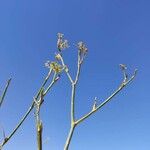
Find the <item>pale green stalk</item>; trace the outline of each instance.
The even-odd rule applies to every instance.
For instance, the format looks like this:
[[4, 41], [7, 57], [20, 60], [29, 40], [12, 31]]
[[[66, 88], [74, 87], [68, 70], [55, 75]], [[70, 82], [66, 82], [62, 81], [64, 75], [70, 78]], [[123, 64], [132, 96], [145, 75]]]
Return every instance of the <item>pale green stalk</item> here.
[[[20, 127], [26, 119], [30, 113], [33, 109], [35, 104], [35, 100], [37, 100], [38, 99], [41, 92], [41, 91], [48, 81], [52, 72], [52, 70], [51, 68], [47, 75], [42, 84], [36, 95], [31, 104], [29, 108], [25, 114], [13, 130], [10, 134], [6, 137], [5, 138], [0, 145], [0, 149], [2, 149], [3, 146], [10, 140]], [[52, 82], [46, 91], [48, 91], [44, 94], [46, 95], [46, 94], [52, 86], [54, 84], [53, 80]]]
[[[84, 116], [77, 120], [75, 118], [75, 100], [76, 86], [78, 82], [81, 68], [81, 63], [82, 65], [83, 59], [81, 62], [80, 57], [78, 52], [78, 65], [76, 77], [74, 82], [72, 79], [72, 78], [69, 73], [69, 69], [67, 67], [66, 69], [67, 70], [65, 70], [68, 77], [70, 81], [72, 86], [70, 87], [72, 87], [71, 94], [71, 113], [70, 111], [71, 119], [71, 125], [70, 130], [67, 137], [64, 148], [64, 150], [68, 150], [73, 136], [74, 131], [77, 126], [78, 125], [86, 119], [96, 112], [111, 100], [115, 96], [128, 84], [135, 78], [137, 70], [136, 69], [133, 75], [130, 79], [127, 80], [126, 76], [124, 75], [124, 78], [122, 82], [116, 91], [113, 92], [107, 99], [103, 101], [100, 105], [93, 107], [92, 108], [90, 112], [84, 115]], [[60, 59], [62, 63], [62, 64], [64, 67], [65, 68], [66, 66], [63, 59], [61, 55], [60, 54]], [[124, 74], [124, 72], [122, 73]]]
[[35, 98], [35, 103], [34, 107], [35, 105], [35, 109], [36, 125], [37, 141], [37, 150], [42, 150], [42, 136], [43, 126], [42, 122], [40, 118], [40, 110], [42, 103], [43, 105], [44, 100], [44, 96], [46, 95], [53, 85], [59, 78], [56, 78], [57, 74], [55, 71], [53, 78], [51, 82], [45, 91], [44, 90], [44, 89], [41, 90], [39, 100], [36, 100]]

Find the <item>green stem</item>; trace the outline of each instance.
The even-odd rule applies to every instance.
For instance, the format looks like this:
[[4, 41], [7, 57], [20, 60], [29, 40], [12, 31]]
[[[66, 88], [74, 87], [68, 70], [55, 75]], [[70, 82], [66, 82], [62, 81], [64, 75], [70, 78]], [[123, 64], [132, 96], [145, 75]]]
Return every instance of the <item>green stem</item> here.
[[69, 146], [71, 142], [75, 128], [77, 126], [74, 125], [72, 126], [71, 127], [69, 133], [67, 137], [66, 144], [65, 142], [64, 150], [68, 150], [69, 148]]
[[75, 102], [75, 91], [76, 87], [75, 84], [72, 84], [72, 88], [71, 99], [71, 123], [74, 123], [75, 119], [75, 104], [74, 106]]
[[7, 82], [6, 86], [2, 95], [0, 98], [0, 107], [1, 107], [4, 101], [5, 96], [7, 92], [9, 85], [11, 81], [11, 80], [10, 78]]
[[37, 123], [37, 138], [38, 150], [42, 150], [42, 132], [43, 128], [42, 123], [41, 121]]
[[[52, 68], [48, 73], [48, 74], [44, 80], [44, 81], [41, 86], [41, 87], [37, 93], [34, 100], [33, 101], [31, 105], [25, 114], [13, 130], [10, 134], [10, 135], [5, 138], [0, 145], [1, 150], [4, 145], [10, 140], [20, 127], [24, 122], [33, 109], [34, 108], [35, 100], [36, 98], [37, 100], [39, 96], [41, 92], [41, 91], [46, 84], [49, 79], [52, 72]], [[7, 88], [9, 87], [7, 86], [6, 86]], [[5, 89], [6, 91], [8, 90], [6, 89]], [[3, 95], [5, 96], [4, 93]]]
[[1, 145], [2, 148], [11, 138], [16, 132], [23, 123], [34, 107], [34, 102], [33, 102], [26, 113], [17, 125], [8, 137], [6, 137]]

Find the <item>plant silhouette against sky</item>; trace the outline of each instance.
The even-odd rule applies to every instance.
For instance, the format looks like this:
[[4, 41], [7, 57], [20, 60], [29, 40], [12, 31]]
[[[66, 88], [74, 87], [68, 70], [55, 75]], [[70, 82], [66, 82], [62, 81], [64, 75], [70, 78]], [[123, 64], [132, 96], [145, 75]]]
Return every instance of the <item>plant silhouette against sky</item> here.
[[[120, 63], [120, 67], [123, 75], [123, 79], [119, 86], [118, 87], [113, 93], [100, 103], [99, 103], [97, 97], [93, 98], [93, 105], [92, 105], [90, 110], [80, 118], [76, 118], [76, 111], [80, 111], [75, 109], [77, 87], [79, 80], [81, 70], [84, 60], [85, 59], [88, 52], [88, 49], [86, 45], [82, 41], [78, 42], [75, 48], [77, 49], [78, 56], [77, 61], [77, 70], [74, 79], [70, 74], [69, 67], [66, 65], [63, 54], [63, 51], [69, 47], [68, 40], [64, 39], [64, 35], [60, 33], [58, 33], [57, 46], [58, 51], [55, 55], [55, 60], [53, 61], [47, 61], [44, 65], [48, 68], [48, 72], [39, 90], [35, 96], [33, 97], [32, 102], [30, 106], [25, 114], [20, 120], [19, 122], [9, 135], [5, 135], [5, 131], [3, 129], [3, 139], [1, 142], [0, 146], [0, 150], [2, 150], [4, 145], [8, 143], [8, 142], [15, 134], [22, 125], [31, 112], [34, 110], [35, 118], [35, 122], [37, 138], [37, 148], [38, 150], [42, 150], [42, 131], [44, 127], [40, 115], [41, 107], [44, 101], [45, 96], [55, 84], [62, 76], [61, 75], [64, 71], [67, 76], [71, 85], [71, 89], [70, 108], [70, 129], [64, 145], [64, 150], [68, 150], [75, 130], [78, 125], [91, 116], [99, 110], [106, 104], [111, 101], [114, 96], [115, 96], [135, 78], [137, 71], [136, 69], [131, 77], [127, 74], [127, 69], [126, 65]], [[7, 82], [6, 86], [0, 98], [0, 109], [4, 103], [4, 99], [8, 89], [11, 80], [10, 78]]]

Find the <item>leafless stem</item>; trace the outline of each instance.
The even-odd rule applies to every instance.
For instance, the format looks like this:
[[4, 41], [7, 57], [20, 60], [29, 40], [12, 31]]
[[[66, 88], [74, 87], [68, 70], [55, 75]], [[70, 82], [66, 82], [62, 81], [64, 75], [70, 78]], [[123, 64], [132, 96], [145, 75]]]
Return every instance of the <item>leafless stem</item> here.
[[46, 95], [54, 84], [56, 82], [58, 82], [56, 81], [60, 78], [55, 76], [57, 76], [57, 74], [55, 72], [52, 80], [52, 81], [44, 92], [43, 95], [44, 97]]
[[69, 80], [70, 80], [71, 84], [73, 83], [73, 80], [69, 72], [69, 70], [67, 66], [65, 64], [62, 56], [60, 55], [62, 54], [59, 54], [60, 60], [65, 71], [67, 75]]
[[81, 69], [81, 65], [83, 61], [81, 60], [80, 59], [80, 55], [78, 50], [78, 57], [77, 70], [76, 77], [74, 83], [77, 84], [79, 77]]
[[11, 134], [6, 137], [5, 138], [1, 144], [0, 145], [1, 148], [9, 141], [19, 128], [23, 123], [34, 107], [34, 103], [33, 101], [31, 105], [23, 117], [20, 121], [16, 126], [12, 132], [10, 133]]
[[44, 89], [41, 89], [40, 96], [39, 100], [35, 99], [35, 101], [34, 99], [35, 103], [34, 107], [35, 105], [35, 110], [36, 124], [37, 140], [38, 150], [42, 150], [42, 135], [43, 127], [42, 122], [40, 118], [40, 111], [41, 105], [42, 105], [44, 101], [44, 97], [48, 92], [54, 84], [57, 80], [58, 82], [59, 77], [56, 77], [57, 73], [55, 72], [52, 80], [50, 84], [44, 92]]
[[123, 81], [115, 92], [114, 92], [105, 100], [98, 106], [94, 109], [93, 109], [87, 114], [82, 117], [76, 121], [76, 124], [79, 124], [80, 123], [89, 117], [96, 112], [102, 107], [106, 104], [111, 101], [113, 97], [117, 95], [122, 89], [134, 79], [136, 75], [136, 69], [135, 72], [133, 76], [128, 80], [125, 82], [124, 81], [126, 80], [123, 80]]
[[37, 140], [38, 146], [38, 150], [42, 150], [42, 134], [43, 126], [41, 121], [40, 120], [37, 124]]
[[[4, 139], [0, 145], [0, 149], [2, 149], [3, 146], [10, 140], [20, 127], [26, 119], [30, 113], [33, 109], [35, 104], [35, 98], [37, 100], [41, 92], [41, 91], [48, 81], [52, 72], [52, 69], [51, 68], [49, 72], [48, 73], [48, 74], [44, 80], [44, 81], [41, 86], [41, 88], [40, 88], [32, 102], [32, 103], [29, 108], [25, 114], [13, 130], [10, 134], [11, 135], [9, 135]], [[51, 82], [50, 86], [51, 85], [47, 91], [48, 92], [50, 88], [51, 88], [54, 83], [52, 84]]]
[[7, 82], [6, 86], [2, 95], [0, 98], [0, 107], [1, 107], [4, 101], [4, 99], [6, 94], [11, 81], [11, 77]]
[[71, 98], [71, 125], [70, 130], [68, 134], [66, 142], [64, 148], [64, 150], [68, 150], [72, 137], [76, 126], [75, 117], [75, 100], [76, 86], [78, 82], [81, 68], [80, 57], [78, 52], [78, 58], [77, 71], [76, 75], [75, 80], [71, 82], [72, 87]]
[[44, 99], [43, 91], [44, 93], [44, 88], [42, 91], [41, 89], [40, 97], [38, 101], [36, 99], [35, 102], [35, 114], [36, 122], [36, 126], [37, 140], [38, 150], [42, 150], [42, 132], [43, 128], [42, 121], [40, 119], [40, 109], [42, 104], [44, 100], [43, 97]]
[[67, 139], [64, 147], [64, 150], [68, 150], [69, 149], [69, 145], [70, 145], [73, 134], [75, 129], [75, 125], [71, 126]]
[[90, 112], [85, 115], [79, 119], [77, 120], [75, 120], [75, 109], [74, 111], [75, 103], [75, 87], [78, 81], [80, 73], [81, 65], [80, 60], [78, 55], [78, 67], [75, 81], [72, 84], [72, 89], [71, 106], [71, 127], [65, 144], [64, 149], [64, 150], [68, 150], [69, 148], [69, 146], [71, 142], [71, 140], [73, 136], [74, 131], [77, 125], [78, 125], [89, 117], [96, 112], [106, 104], [111, 101], [113, 97], [117, 95], [121, 90], [135, 78], [137, 71], [136, 69], [134, 73], [131, 77], [132, 78], [127, 79], [127, 75], [125, 71], [123, 69], [123, 77], [124, 77], [122, 82], [116, 91], [115, 91], [99, 105], [97, 106], [96, 102], [94, 100], [94, 104]]
[[40, 95], [41, 91], [44, 87], [48, 81], [52, 73], [52, 69], [50, 69], [47, 76], [46, 77], [43, 82], [40, 88], [35, 97], [35, 99], [38, 99], [39, 95]]

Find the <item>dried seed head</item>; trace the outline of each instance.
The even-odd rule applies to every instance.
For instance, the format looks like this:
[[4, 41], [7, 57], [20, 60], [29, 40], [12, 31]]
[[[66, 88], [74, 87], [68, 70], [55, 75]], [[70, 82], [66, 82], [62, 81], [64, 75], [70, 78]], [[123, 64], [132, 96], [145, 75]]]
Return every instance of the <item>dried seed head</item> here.
[[78, 46], [79, 51], [82, 56], [82, 54], [85, 55], [86, 54], [88, 50], [85, 44], [81, 41], [80, 41], [77, 46]]
[[120, 64], [120, 66], [122, 70], [126, 70], [127, 69], [126, 65], [122, 64]]
[[64, 39], [64, 35], [62, 33], [58, 33], [57, 36], [58, 36], [57, 45], [58, 50], [61, 51], [64, 49], [69, 47], [68, 42], [68, 41]]
[[54, 72], [59, 73], [62, 71], [63, 67], [56, 62], [52, 62], [48, 61], [45, 63], [45, 65], [47, 68], [51, 68]]
[[82, 42], [80, 42], [77, 44], [79, 56], [79, 63], [81, 64], [83, 61], [86, 55], [88, 50], [85, 44], [81, 41]]

